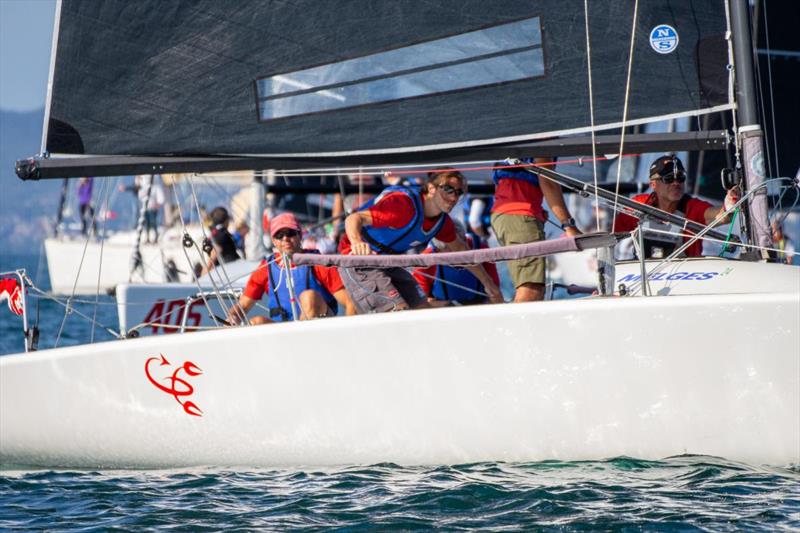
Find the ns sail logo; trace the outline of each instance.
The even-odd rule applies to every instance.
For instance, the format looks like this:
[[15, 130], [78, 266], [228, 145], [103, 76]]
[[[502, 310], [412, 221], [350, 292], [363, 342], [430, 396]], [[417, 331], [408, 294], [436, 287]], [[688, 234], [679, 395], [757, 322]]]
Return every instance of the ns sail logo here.
[[672, 52], [677, 48], [679, 41], [678, 35], [675, 29], [671, 26], [664, 24], [655, 27], [651, 30], [649, 40], [650, 44], [654, 51], [660, 54], [668, 54]]

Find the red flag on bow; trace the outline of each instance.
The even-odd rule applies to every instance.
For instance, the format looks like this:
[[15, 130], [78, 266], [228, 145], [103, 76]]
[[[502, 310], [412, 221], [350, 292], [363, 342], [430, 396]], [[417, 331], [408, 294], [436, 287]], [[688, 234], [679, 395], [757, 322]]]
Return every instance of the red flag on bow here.
[[7, 299], [9, 309], [17, 315], [23, 315], [23, 310], [22, 291], [17, 280], [13, 278], [2, 278], [0, 281], [0, 302]]

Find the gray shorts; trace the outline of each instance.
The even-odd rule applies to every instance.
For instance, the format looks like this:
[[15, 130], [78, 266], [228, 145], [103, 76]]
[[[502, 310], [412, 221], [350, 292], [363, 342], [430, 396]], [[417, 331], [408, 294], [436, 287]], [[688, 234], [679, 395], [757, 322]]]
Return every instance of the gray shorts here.
[[409, 272], [399, 266], [385, 269], [365, 268], [339, 268], [339, 272], [344, 285], [352, 300], [359, 314], [393, 311], [399, 305], [406, 304], [411, 308], [415, 308], [425, 304], [426, 300], [422, 294], [416, 282]]

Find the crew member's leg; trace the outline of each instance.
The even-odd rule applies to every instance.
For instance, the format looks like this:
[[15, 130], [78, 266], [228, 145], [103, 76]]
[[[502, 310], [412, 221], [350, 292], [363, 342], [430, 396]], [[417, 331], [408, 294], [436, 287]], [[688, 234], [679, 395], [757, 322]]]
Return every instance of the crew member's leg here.
[[89, 206], [88, 204], [80, 204], [79, 208], [80, 210], [80, 215], [82, 227], [81, 232], [83, 235], [87, 235], [88, 225], [88, 213], [87, 213]]
[[426, 297], [422, 294], [416, 281], [410, 273], [403, 268], [396, 267], [387, 269], [386, 273], [391, 279], [394, 286], [411, 309], [428, 308], [431, 306]]
[[158, 242], [159, 235], [158, 228], [158, 210], [150, 210], [151, 216], [151, 226], [154, 233], [154, 242]]
[[304, 291], [300, 294], [299, 299], [301, 313], [300, 320], [307, 320], [324, 317], [331, 316], [333, 313], [324, 298], [318, 291], [308, 289]]
[[[515, 288], [514, 302], [538, 301], [544, 299], [545, 287], [546, 259], [542, 257], [531, 257], [507, 262], [508, 269]], [[494, 214], [491, 219], [492, 226], [500, 244], [504, 246], [540, 241], [544, 239], [544, 230], [542, 222], [531, 216], [520, 215]]]
[[409, 308], [409, 304], [394, 284], [392, 279], [386, 272], [393, 269], [355, 268], [340, 268], [339, 272], [345, 287], [359, 314], [404, 310]]

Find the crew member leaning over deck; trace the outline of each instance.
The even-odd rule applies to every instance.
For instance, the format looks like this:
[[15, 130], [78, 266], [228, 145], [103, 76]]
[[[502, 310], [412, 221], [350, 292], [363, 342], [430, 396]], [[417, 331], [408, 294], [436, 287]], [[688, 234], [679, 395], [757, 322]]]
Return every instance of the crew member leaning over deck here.
[[[293, 320], [291, 305], [291, 295], [286, 281], [287, 270], [282, 266], [281, 252], [290, 256], [294, 253], [313, 253], [313, 251], [303, 250], [300, 245], [302, 234], [300, 226], [294, 215], [290, 213], [284, 213], [273, 218], [270, 224], [270, 233], [276, 252], [272, 261], [263, 260], [250, 277], [238, 303], [232, 307], [228, 315], [228, 320], [233, 323], [240, 323], [245, 315], [267, 291], [268, 298], [269, 317], [257, 316], [250, 318], [251, 325]], [[299, 320], [305, 320], [336, 315], [339, 303], [344, 306], [348, 315], [355, 314], [355, 310], [335, 267], [317, 266], [299, 266], [293, 265], [291, 270], [294, 292], [298, 297], [300, 312]]]
[[[705, 225], [711, 223], [727, 209], [738, 201], [738, 191], [734, 189], [728, 191], [724, 201], [724, 207], [716, 207], [705, 201], [692, 197], [684, 192], [684, 185], [686, 174], [682, 161], [673, 155], [658, 157], [650, 166], [649, 171], [650, 185], [654, 192], [636, 195], [632, 199], [637, 202], [657, 208], [668, 213], [680, 215], [691, 221]], [[672, 235], [666, 233], [646, 232], [644, 236], [646, 254], [646, 258], [664, 258], [682, 243], [688, 241], [690, 237], [681, 237], [676, 232], [692, 235], [691, 231], [673, 227], [667, 224], [663, 224], [656, 228], [676, 233]], [[616, 218], [614, 224], [614, 232], [632, 232], [639, 224], [639, 219], [621, 212]], [[703, 245], [702, 240], [697, 240], [685, 250], [685, 255], [689, 257], [698, 257], [702, 255]], [[730, 220], [730, 214], [718, 222], [725, 223]]]
[[[467, 247], [455, 234], [453, 223], [448, 214], [466, 191], [466, 182], [462, 174], [450, 168], [429, 173], [427, 182], [421, 188], [389, 187], [362, 209], [348, 216], [345, 223], [346, 234], [340, 243], [340, 253], [360, 255], [381, 254], [402, 254], [415, 247], [427, 244], [434, 237], [443, 242], [446, 251], [463, 251]], [[429, 307], [411, 274], [402, 268], [340, 268], [341, 277], [359, 313], [395, 311], [411, 308]], [[483, 283], [491, 303], [502, 303], [502, 296], [496, 284], [480, 264], [468, 268]]]

